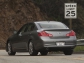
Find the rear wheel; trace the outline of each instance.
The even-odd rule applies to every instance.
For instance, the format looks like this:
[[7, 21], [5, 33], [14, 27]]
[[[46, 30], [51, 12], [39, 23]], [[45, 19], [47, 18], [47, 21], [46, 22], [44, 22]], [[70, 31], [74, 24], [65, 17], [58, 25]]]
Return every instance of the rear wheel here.
[[10, 43], [7, 44], [8, 51], [8, 55], [15, 55], [16, 53], [17, 52], [13, 52], [12, 47]]
[[40, 51], [41, 55], [47, 55], [49, 53], [46, 51], [41, 51], [41, 53]]
[[38, 51], [36, 51], [32, 42], [30, 42], [29, 45], [29, 54], [32, 56], [34, 56], [38, 54]]
[[74, 50], [67, 50], [63, 51], [65, 55], [72, 55], [73, 51]]

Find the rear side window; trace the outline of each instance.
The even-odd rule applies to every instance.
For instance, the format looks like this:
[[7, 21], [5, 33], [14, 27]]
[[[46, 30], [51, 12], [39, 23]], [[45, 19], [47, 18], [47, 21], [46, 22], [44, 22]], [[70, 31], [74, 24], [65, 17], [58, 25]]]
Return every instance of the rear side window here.
[[54, 29], [52, 28], [57, 29], [69, 29], [66, 25], [60, 22], [55, 22], [57, 23], [53, 22], [55, 23], [50, 22], [48, 23], [39, 23], [39, 26], [44, 29]]
[[27, 26], [26, 30], [25, 28], [26, 32], [28, 31], [32, 31], [36, 30], [36, 26], [32, 23], [29, 23]]

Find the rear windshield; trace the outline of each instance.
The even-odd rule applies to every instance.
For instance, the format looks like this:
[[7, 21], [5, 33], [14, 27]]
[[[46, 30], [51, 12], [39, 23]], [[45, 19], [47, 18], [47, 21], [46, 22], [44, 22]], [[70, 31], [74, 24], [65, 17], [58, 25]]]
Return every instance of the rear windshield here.
[[49, 22], [50, 23], [39, 23], [39, 26], [44, 29], [69, 29], [65, 24], [58, 22], [54, 23], [56, 22], [53, 23]]

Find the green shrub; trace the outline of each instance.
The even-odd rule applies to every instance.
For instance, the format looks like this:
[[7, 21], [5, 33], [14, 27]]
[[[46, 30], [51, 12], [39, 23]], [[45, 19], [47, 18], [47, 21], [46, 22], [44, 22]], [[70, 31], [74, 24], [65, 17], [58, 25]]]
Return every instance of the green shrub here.
[[74, 50], [74, 52], [79, 52], [84, 51], [84, 46], [77, 46]]

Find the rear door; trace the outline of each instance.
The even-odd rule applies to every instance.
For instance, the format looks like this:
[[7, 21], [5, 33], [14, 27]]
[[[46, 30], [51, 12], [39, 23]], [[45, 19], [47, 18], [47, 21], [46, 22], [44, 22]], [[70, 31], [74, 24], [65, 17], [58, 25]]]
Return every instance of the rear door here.
[[32, 37], [35, 27], [34, 23], [28, 23], [26, 26], [25, 30], [24, 28], [24, 33], [22, 33], [22, 36], [20, 40], [21, 40], [22, 44], [24, 44], [22, 47], [22, 49], [24, 49], [28, 50], [28, 43], [30, 38]]

